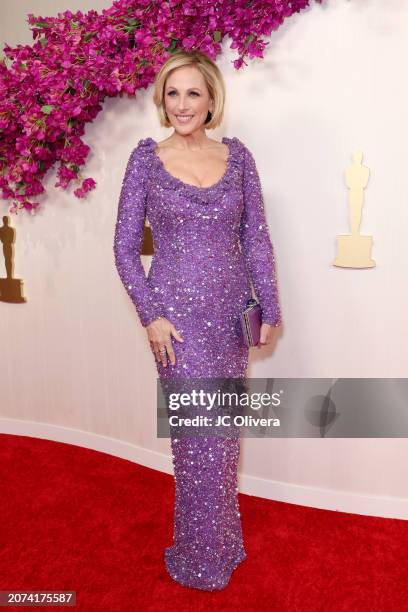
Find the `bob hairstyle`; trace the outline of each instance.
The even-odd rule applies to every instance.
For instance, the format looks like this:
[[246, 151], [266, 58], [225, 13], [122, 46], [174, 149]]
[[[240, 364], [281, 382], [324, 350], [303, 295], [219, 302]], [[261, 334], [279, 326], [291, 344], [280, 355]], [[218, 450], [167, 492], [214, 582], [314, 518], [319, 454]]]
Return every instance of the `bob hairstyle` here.
[[213, 102], [213, 113], [209, 112], [204, 123], [207, 129], [213, 129], [220, 125], [223, 119], [225, 99], [225, 86], [222, 74], [217, 65], [205, 54], [198, 50], [184, 51], [186, 50], [177, 50], [169, 57], [161, 67], [155, 79], [154, 84], [153, 101], [158, 111], [161, 126], [166, 127], [172, 127], [165, 110], [164, 95], [165, 86], [168, 76], [176, 69], [185, 66], [194, 66], [200, 71], [204, 78], [210, 97]]

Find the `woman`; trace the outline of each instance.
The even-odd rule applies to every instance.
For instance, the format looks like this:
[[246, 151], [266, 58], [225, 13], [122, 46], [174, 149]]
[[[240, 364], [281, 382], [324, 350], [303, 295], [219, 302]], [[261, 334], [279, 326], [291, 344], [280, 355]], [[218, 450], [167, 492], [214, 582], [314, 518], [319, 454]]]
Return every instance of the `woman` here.
[[[248, 350], [241, 331], [239, 316], [252, 294], [250, 279], [262, 308], [262, 326], [259, 346], [270, 343], [281, 322], [273, 252], [265, 215], [260, 181], [252, 153], [237, 137], [223, 137], [221, 143], [207, 137], [205, 130], [220, 126], [224, 111], [225, 87], [221, 73], [211, 59], [199, 51], [177, 51], [165, 62], [155, 80], [154, 101], [159, 113], [161, 125], [175, 129], [168, 138], [159, 143], [150, 137], [140, 140], [129, 158], [120, 195], [114, 245], [115, 261], [121, 279], [135, 306], [156, 358], [156, 366], [160, 380], [227, 377], [233, 379], [245, 377], [248, 361]], [[237, 468], [240, 446], [239, 437], [176, 437], [172, 434], [171, 443], [176, 489], [173, 545], [165, 549], [166, 568], [173, 579], [182, 585], [205, 590], [224, 589], [234, 569], [247, 556], [243, 544], [237, 493]], [[139, 256], [143, 235], [145, 213], [149, 220], [156, 250], [146, 279]]]

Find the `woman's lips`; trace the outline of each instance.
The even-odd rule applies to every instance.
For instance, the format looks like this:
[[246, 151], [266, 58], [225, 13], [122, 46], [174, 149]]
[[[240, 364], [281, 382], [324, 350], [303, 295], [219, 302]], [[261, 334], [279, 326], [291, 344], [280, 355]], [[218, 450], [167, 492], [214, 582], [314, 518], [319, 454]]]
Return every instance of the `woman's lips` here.
[[193, 116], [189, 115], [176, 115], [176, 117], [180, 123], [188, 123], [189, 121]]

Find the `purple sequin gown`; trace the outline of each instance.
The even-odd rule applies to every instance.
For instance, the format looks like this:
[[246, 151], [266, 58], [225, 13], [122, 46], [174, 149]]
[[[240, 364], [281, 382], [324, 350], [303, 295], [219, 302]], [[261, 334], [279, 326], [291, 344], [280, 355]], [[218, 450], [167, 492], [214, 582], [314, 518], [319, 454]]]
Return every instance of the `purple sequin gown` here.
[[[185, 183], [168, 172], [156, 152], [157, 143], [149, 137], [139, 141], [129, 158], [120, 195], [114, 242], [115, 261], [121, 279], [144, 327], [160, 315], [168, 318], [184, 338], [184, 344], [172, 338], [177, 364], [164, 366], [156, 361], [159, 378], [186, 378], [245, 377], [248, 361], [248, 349], [244, 343], [238, 316], [251, 296], [250, 278], [262, 307], [263, 321], [276, 326], [281, 322], [273, 249], [265, 216], [261, 184], [252, 153], [237, 137], [221, 139], [230, 148], [226, 169], [221, 179], [210, 187], [198, 187]], [[240, 438], [212, 437], [172, 438], [171, 442], [176, 492], [174, 516], [174, 543], [164, 550], [165, 563], [170, 576], [182, 585], [207, 590], [219, 590], [226, 586], [234, 569], [245, 557], [238, 500], [237, 473], [240, 445]], [[145, 213], [151, 225], [155, 250], [147, 278], [140, 259]]]

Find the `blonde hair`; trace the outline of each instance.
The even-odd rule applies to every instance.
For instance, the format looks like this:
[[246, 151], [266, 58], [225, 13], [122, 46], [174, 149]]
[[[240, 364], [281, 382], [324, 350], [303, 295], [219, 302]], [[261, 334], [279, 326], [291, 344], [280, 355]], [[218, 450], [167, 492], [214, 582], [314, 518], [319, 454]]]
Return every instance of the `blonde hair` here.
[[222, 74], [217, 65], [205, 54], [198, 50], [185, 51], [183, 50], [177, 50], [167, 59], [156, 76], [154, 83], [153, 101], [158, 111], [161, 126], [168, 127], [172, 125], [168, 119], [165, 109], [164, 98], [164, 94], [165, 84], [168, 77], [175, 69], [185, 66], [194, 66], [200, 71], [204, 78], [210, 97], [213, 101], [213, 110], [211, 118], [204, 124], [207, 129], [213, 129], [220, 125], [223, 119], [225, 99], [225, 86]]

